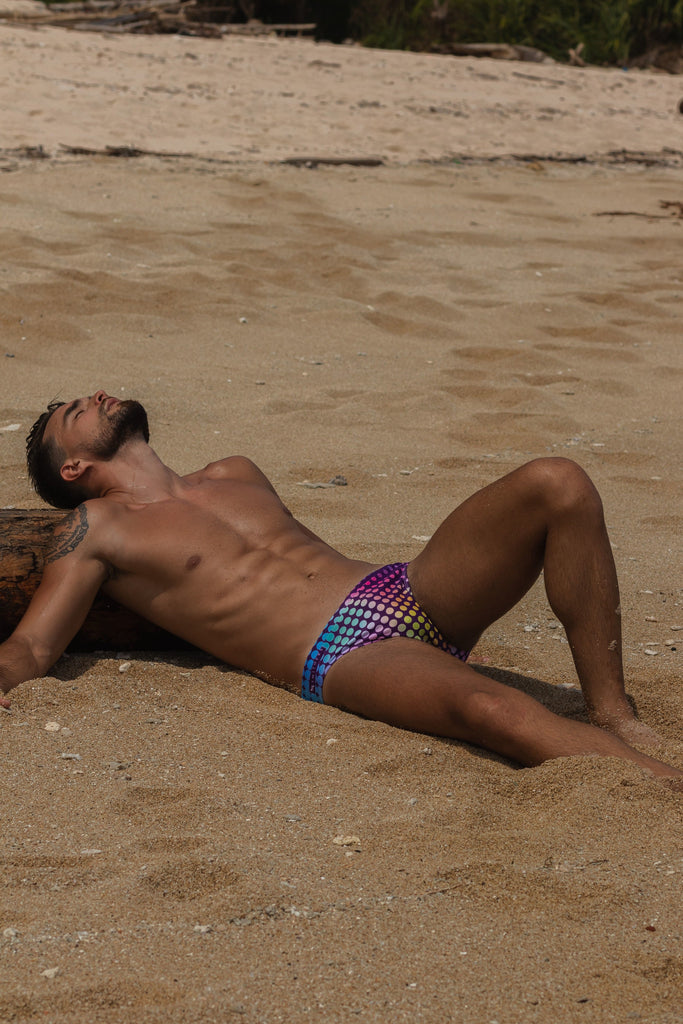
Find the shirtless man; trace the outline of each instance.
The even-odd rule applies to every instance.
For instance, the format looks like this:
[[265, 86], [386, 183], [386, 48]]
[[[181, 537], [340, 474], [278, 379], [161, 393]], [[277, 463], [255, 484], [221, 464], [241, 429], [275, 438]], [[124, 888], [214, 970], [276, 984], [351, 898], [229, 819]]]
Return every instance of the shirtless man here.
[[[585, 473], [568, 459], [536, 459], [475, 494], [451, 513], [411, 564], [383, 567], [344, 557], [291, 516], [264, 475], [248, 459], [232, 456], [182, 478], [164, 464], [148, 444], [147, 416], [141, 404], [97, 393], [65, 404], [53, 402], [34, 425], [27, 442], [29, 472], [39, 493], [48, 503], [73, 510], [57, 528], [46, 557], [43, 578], [20, 624], [0, 649], [0, 688], [5, 694], [21, 682], [45, 674], [81, 626], [99, 589], [129, 608], [228, 663], [316, 700], [397, 726], [468, 741], [530, 766], [565, 755], [609, 755], [631, 761], [679, 786], [683, 773], [635, 749], [657, 740], [656, 734], [635, 718], [625, 694], [622, 671], [618, 585], [599, 496]], [[464, 660], [482, 632], [523, 596], [542, 571], [550, 605], [566, 630], [592, 725], [560, 718], [530, 697], [472, 670]]]

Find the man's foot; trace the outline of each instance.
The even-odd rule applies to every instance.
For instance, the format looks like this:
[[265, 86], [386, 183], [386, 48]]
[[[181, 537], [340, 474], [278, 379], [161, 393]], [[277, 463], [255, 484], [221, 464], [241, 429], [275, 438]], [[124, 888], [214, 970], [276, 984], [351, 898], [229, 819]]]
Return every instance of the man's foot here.
[[638, 748], [655, 749], [664, 745], [665, 740], [657, 731], [637, 719], [629, 706], [628, 708], [611, 714], [594, 714], [590, 716], [592, 723], [610, 732], [631, 746]]

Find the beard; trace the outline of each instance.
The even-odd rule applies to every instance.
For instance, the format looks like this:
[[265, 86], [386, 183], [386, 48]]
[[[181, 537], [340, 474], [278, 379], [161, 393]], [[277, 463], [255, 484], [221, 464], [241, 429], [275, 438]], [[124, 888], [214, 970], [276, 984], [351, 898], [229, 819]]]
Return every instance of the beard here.
[[101, 435], [90, 443], [88, 453], [101, 461], [110, 461], [129, 440], [140, 438], [149, 442], [149, 432], [147, 414], [142, 404], [134, 400], [124, 400], [117, 405], [110, 414], [101, 408], [102, 424]]

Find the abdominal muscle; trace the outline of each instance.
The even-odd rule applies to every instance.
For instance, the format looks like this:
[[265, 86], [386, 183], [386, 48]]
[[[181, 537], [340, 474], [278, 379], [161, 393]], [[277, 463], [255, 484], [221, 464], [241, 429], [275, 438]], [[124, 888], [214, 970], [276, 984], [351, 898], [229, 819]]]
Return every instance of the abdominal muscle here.
[[281, 684], [296, 692], [300, 690], [303, 671], [307, 656], [328, 621], [353, 587], [372, 567], [363, 562], [356, 562], [335, 554], [332, 558], [322, 557], [316, 552], [306, 563], [305, 572], [300, 566], [277, 562], [263, 565], [242, 587], [243, 603], [234, 614], [227, 616], [229, 632], [216, 635], [216, 646], [208, 636], [206, 649], [227, 661], [238, 665], [271, 682]]

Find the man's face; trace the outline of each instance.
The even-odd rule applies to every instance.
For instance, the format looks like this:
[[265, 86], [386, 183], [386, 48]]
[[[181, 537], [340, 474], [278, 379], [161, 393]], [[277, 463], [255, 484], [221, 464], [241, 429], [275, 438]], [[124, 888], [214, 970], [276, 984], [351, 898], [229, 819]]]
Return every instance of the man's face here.
[[53, 414], [46, 429], [45, 435], [59, 445], [68, 457], [85, 456], [103, 461], [109, 461], [115, 456], [125, 442], [136, 437], [146, 441], [150, 438], [145, 408], [135, 400], [120, 400], [98, 390], [93, 396], [77, 399], [59, 407]]

